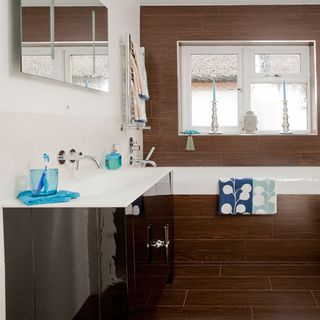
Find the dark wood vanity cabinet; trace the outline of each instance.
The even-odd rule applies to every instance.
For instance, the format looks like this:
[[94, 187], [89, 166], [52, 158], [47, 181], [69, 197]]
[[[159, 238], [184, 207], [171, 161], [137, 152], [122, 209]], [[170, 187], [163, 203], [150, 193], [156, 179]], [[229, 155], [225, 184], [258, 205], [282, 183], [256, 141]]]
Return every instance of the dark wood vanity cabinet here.
[[[172, 201], [171, 192], [164, 194], [152, 194], [153, 190], [150, 194], [146, 193], [140, 200], [143, 208], [138, 215], [132, 205], [127, 208], [33, 208], [5, 209], [3, 214], [4, 224], [6, 281], [6, 320], [68, 320], [72, 319], [81, 320], [127, 320], [136, 307], [146, 303], [146, 297], [152, 288], [161, 290], [172, 277], [173, 232], [172, 215]], [[169, 239], [165, 239], [165, 228], [169, 231]]]

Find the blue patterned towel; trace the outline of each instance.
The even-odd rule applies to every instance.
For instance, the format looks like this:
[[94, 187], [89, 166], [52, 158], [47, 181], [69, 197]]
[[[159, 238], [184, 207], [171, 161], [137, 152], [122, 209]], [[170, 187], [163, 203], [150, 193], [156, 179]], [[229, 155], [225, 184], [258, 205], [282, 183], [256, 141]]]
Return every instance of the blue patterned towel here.
[[72, 199], [80, 198], [80, 194], [76, 192], [73, 192], [61, 190], [62, 191], [58, 191], [56, 194], [45, 196], [33, 197], [31, 191], [25, 191], [21, 192], [18, 196], [18, 199], [28, 206], [46, 204], [68, 202]]
[[276, 206], [276, 202], [275, 181], [270, 179], [234, 178], [228, 179], [219, 179], [219, 210], [220, 214], [229, 214], [233, 215], [242, 214], [242, 215], [249, 214], [275, 214], [277, 209]]

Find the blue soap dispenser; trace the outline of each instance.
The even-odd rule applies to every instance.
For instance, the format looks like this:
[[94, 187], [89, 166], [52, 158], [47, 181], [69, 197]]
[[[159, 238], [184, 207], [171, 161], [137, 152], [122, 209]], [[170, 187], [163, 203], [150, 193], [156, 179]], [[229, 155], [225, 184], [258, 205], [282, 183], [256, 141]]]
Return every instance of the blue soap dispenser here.
[[113, 149], [111, 153], [107, 155], [106, 154], [105, 163], [105, 167], [110, 170], [115, 170], [119, 169], [122, 165], [122, 158], [121, 154], [117, 152], [116, 145], [117, 144], [113, 144]]

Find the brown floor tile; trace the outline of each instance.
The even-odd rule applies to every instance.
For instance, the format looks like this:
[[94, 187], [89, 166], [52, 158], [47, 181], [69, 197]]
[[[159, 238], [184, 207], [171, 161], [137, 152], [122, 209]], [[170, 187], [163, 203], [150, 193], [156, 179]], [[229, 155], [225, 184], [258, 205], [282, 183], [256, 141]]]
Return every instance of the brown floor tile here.
[[320, 276], [320, 265], [272, 265], [265, 264], [261, 265], [223, 265], [221, 268], [221, 275], [224, 276]]
[[320, 277], [271, 277], [270, 280], [272, 287], [273, 290], [320, 290]]
[[279, 307], [253, 307], [253, 320], [320, 320], [320, 308], [318, 307]]
[[294, 306], [315, 306], [316, 303], [310, 291], [251, 291], [247, 290], [231, 291], [196, 290], [195, 290], [189, 290], [186, 301], [186, 306]]
[[177, 289], [204, 289], [225, 290], [250, 289], [254, 289], [269, 290], [270, 286], [269, 281], [267, 277], [179, 277], [181, 278], [176, 278], [173, 285], [168, 286]]
[[[220, 272], [220, 265], [185, 265], [181, 265], [175, 265], [174, 270], [175, 277], [188, 277], [215, 276], [219, 276]], [[155, 267], [146, 264], [144, 265], [137, 265], [136, 270], [137, 274], [142, 275], [146, 275], [149, 277], [157, 277], [162, 276], [163, 272], [167, 272], [168, 265], [162, 265], [164, 266], [158, 265], [157, 267], [157, 271], [155, 274]]]
[[129, 319], [132, 320], [182, 320], [186, 319], [199, 320], [252, 320], [250, 307], [220, 307], [206, 308], [174, 307], [158, 307], [153, 309], [142, 308], [135, 311], [135, 317]]
[[318, 304], [320, 307], [320, 291], [312, 291], [312, 293]]
[[183, 306], [185, 299], [187, 290], [153, 290], [147, 302], [147, 305], [154, 306]]

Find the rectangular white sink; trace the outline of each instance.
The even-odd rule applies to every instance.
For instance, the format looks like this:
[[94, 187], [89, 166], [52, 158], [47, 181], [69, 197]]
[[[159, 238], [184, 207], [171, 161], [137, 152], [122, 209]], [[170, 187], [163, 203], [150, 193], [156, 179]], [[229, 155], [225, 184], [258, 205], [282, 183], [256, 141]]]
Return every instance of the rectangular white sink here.
[[[59, 182], [59, 190], [66, 190], [80, 193], [80, 198], [71, 201], [67, 203], [60, 203], [34, 206], [37, 208], [42, 207], [62, 207], [66, 208], [71, 207], [94, 208], [119, 207], [125, 208], [171, 172], [172, 168], [159, 167], [161, 168], [124, 168], [115, 171], [103, 170], [98, 170], [86, 175], [80, 174], [71, 179], [65, 180]], [[1, 204], [1, 207], [8, 208], [27, 207], [17, 199], [10, 199]]]

